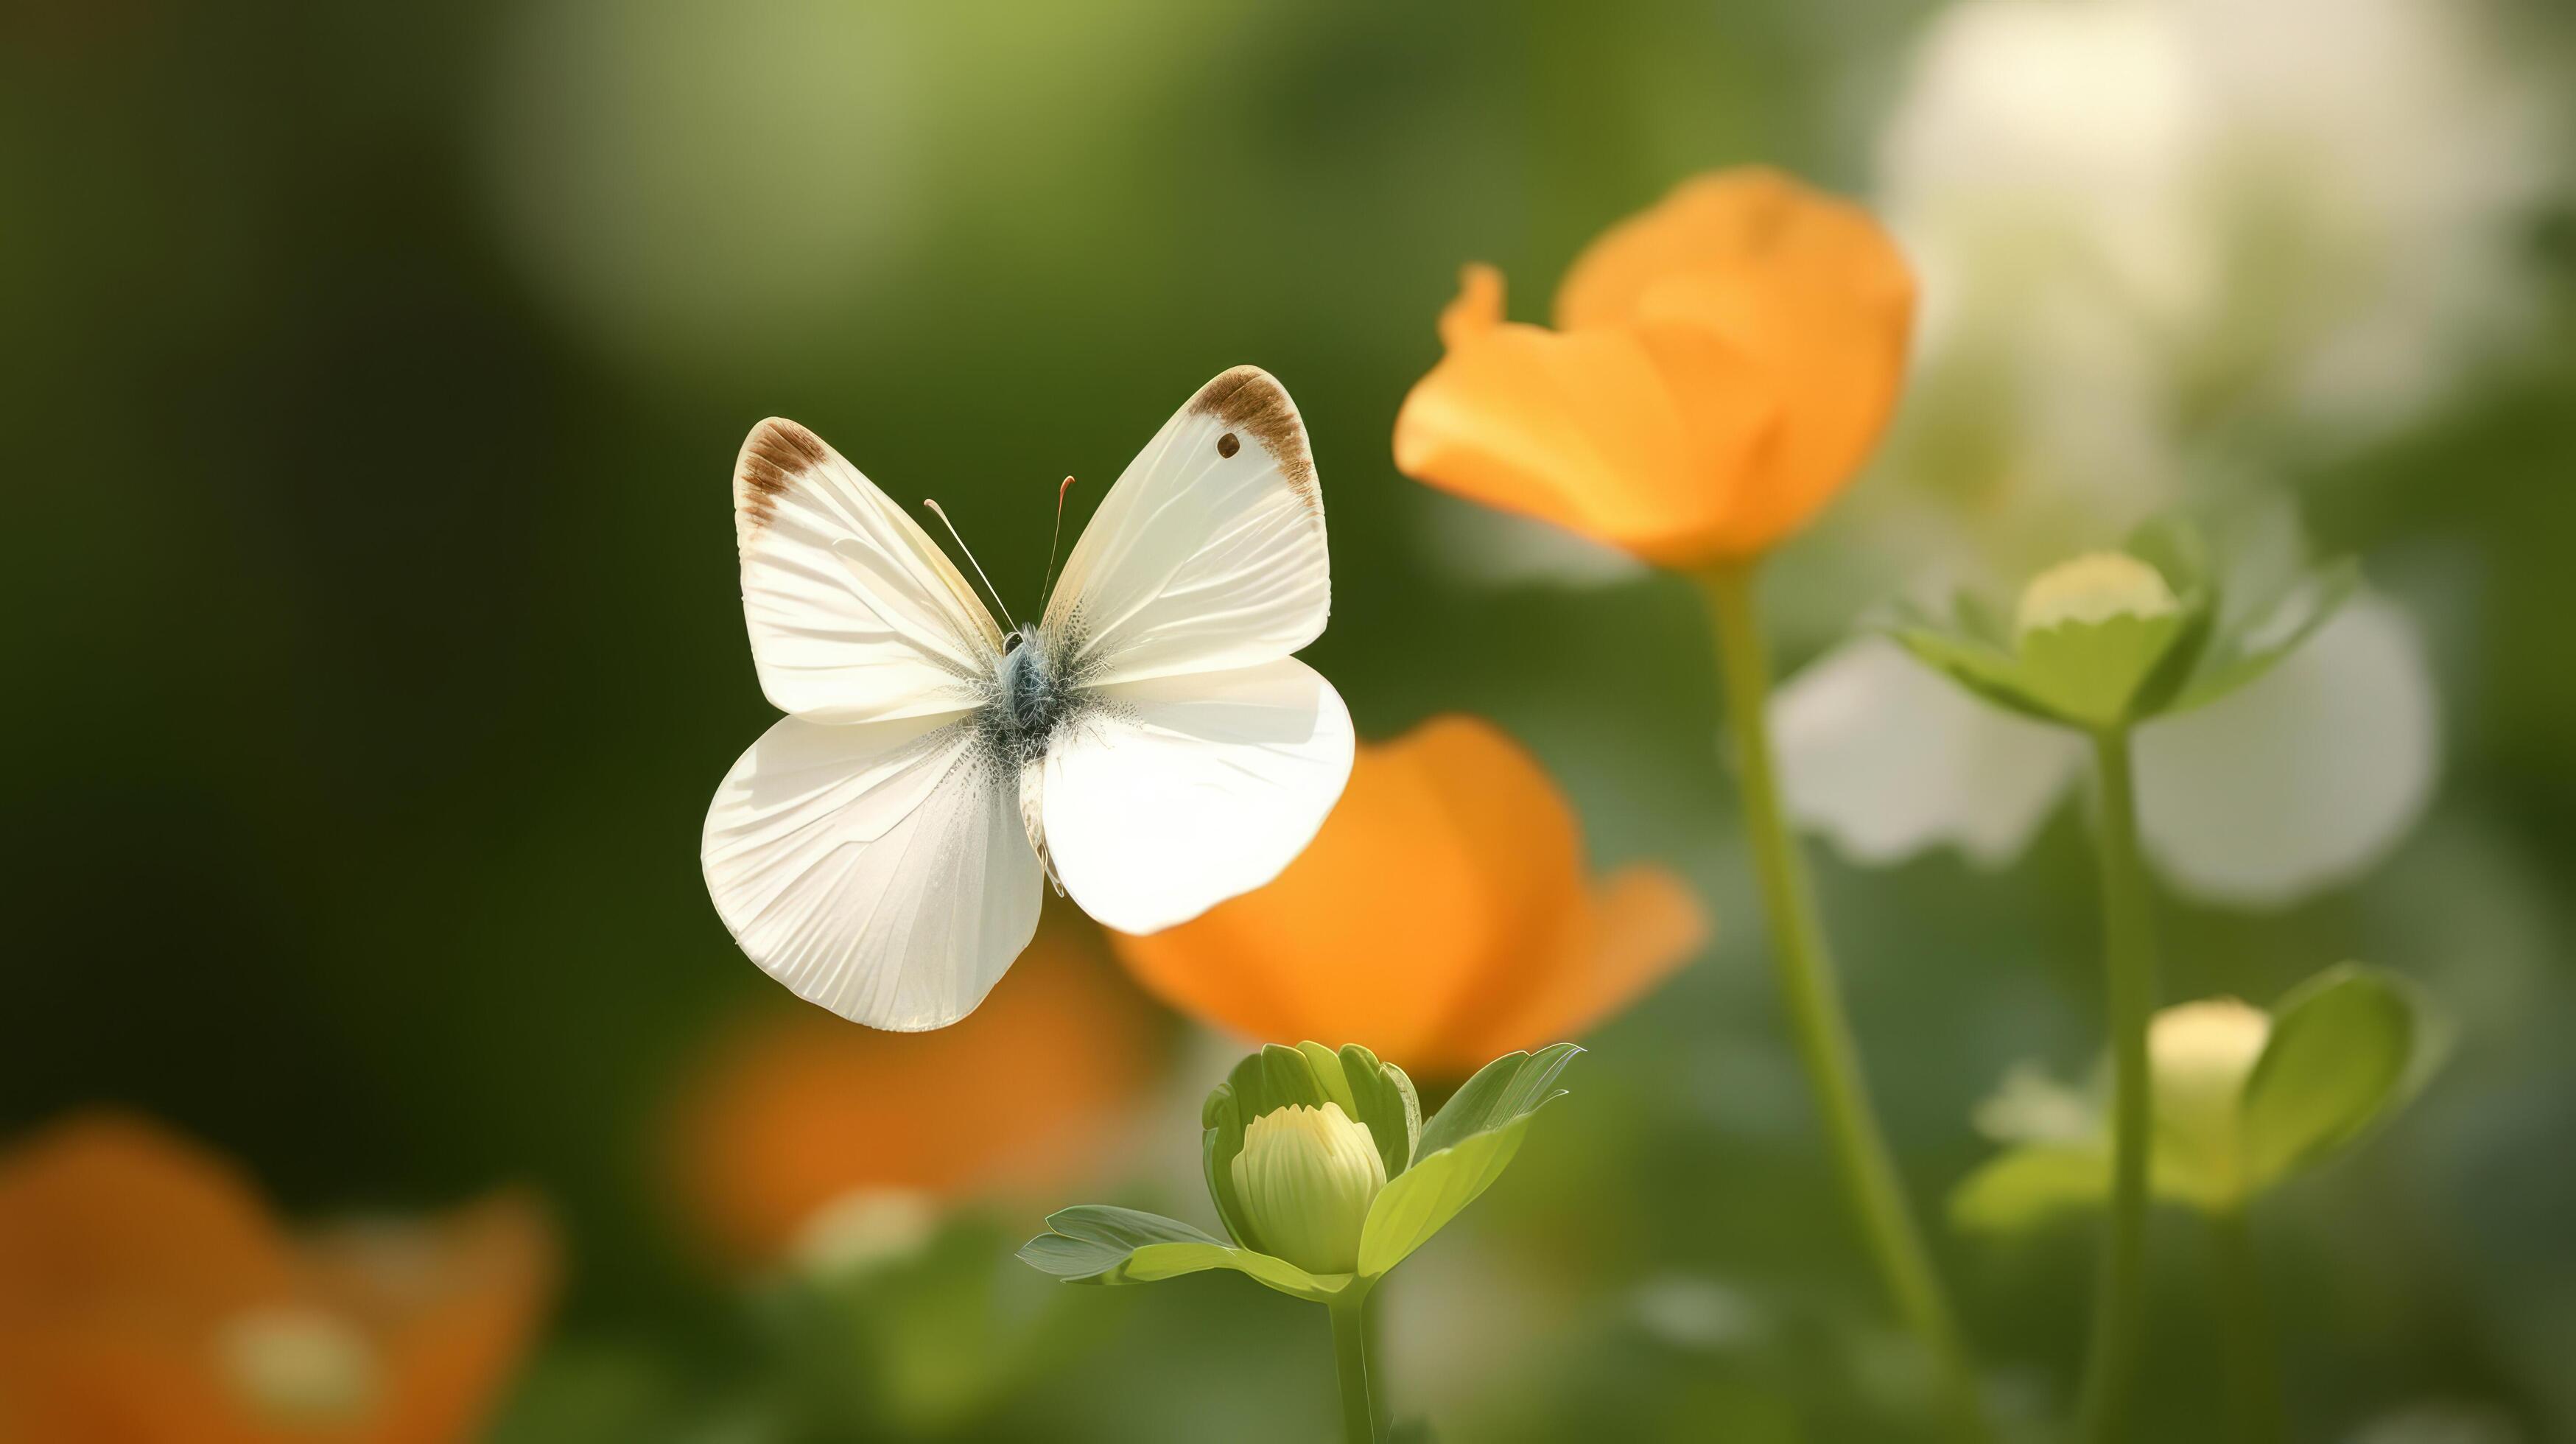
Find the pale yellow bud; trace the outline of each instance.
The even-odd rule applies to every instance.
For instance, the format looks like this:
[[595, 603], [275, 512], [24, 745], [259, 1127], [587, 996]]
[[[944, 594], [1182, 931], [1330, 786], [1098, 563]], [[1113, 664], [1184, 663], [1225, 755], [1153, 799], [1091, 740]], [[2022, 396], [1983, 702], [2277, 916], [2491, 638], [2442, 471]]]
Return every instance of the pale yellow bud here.
[[2176, 613], [2181, 605], [2160, 571], [2137, 559], [2119, 552], [2099, 552], [2079, 556], [2054, 567], [2034, 578], [2022, 592], [2016, 611], [2016, 635], [2068, 623], [2099, 624], [2120, 616], [2151, 618]]
[[2207, 1204], [2224, 1205], [2236, 1202], [2243, 1186], [2238, 1133], [2239, 1108], [2246, 1085], [2267, 1044], [2272, 1021], [2267, 1012], [2230, 997], [2188, 1003], [2161, 1010], [2150, 1023], [2149, 1047], [2160, 1158], [2166, 1188]]
[[1234, 1183], [1250, 1225], [1267, 1251], [1315, 1274], [1350, 1273], [1356, 1268], [1362, 1231], [1371, 1204], [1387, 1180], [1383, 1161], [1367, 1126], [1349, 1118], [1335, 1102], [1326, 1101], [1320, 1108], [1293, 1104], [1257, 1118], [1245, 1129], [1243, 1147], [1231, 1163]]
[[377, 1392], [378, 1361], [369, 1341], [347, 1319], [315, 1307], [281, 1305], [246, 1310], [224, 1321], [214, 1341], [221, 1373], [237, 1394], [265, 1416], [285, 1423], [306, 1424], [343, 1420], [364, 1413]]

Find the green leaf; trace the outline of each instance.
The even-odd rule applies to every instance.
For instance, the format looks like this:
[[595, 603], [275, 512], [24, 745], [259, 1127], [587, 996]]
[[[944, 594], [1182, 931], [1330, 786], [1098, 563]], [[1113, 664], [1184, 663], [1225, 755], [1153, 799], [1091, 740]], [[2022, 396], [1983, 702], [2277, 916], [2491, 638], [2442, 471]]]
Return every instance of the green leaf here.
[[2407, 985], [2384, 973], [2347, 962], [2314, 977], [2281, 1000], [2267, 1045], [2246, 1086], [2241, 1127], [2248, 1186], [2258, 1189], [2315, 1160], [2361, 1133], [2404, 1097], [2417, 1037], [2417, 1005]]
[[2029, 692], [2019, 659], [1995, 645], [1969, 640], [1930, 627], [1903, 627], [1887, 634], [1924, 664], [1944, 674], [1984, 700], [2018, 714], [2053, 723], [2065, 720]]
[[1965, 1232], [2022, 1233], [2066, 1214], [2102, 1206], [2110, 1187], [2110, 1159], [2101, 1149], [2055, 1144], [2023, 1146], [2003, 1153], [1974, 1172], [1953, 1191], [1948, 1208], [1953, 1225]]
[[2031, 630], [2020, 638], [2021, 684], [2028, 695], [2059, 719], [2082, 726], [2105, 726], [2125, 720], [2149, 683], [2177, 646], [2195, 631], [2196, 613], [2187, 608], [2155, 616], [2115, 615], [2097, 623], [2070, 621]]
[[1533, 1111], [1565, 1091], [1550, 1088], [1570, 1059], [1584, 1051], [1572, 1043], [1560, 1043], [1533, 1053], [1514, 1052], [1493, 1060], [1468, 1080], [1422, 1131], [1417, 1150], [1425, 1155], [1456, 1146], [1470, 1136], [1500, 1127]]
[[1226, 1244], [1186, 1223], [1136, 1210], [1085, 1204], [1059, 1211], [1047, 1219], [1050, 1232], [1034, 1237], [1017, 1252], [1021, 1261], [1070, 1282], [1113, 1284], [1148, 1282], [1214, 1269], [1233, 1269], [1281, 1292], [1315, 1301], [1326, 1301], [1350, 1283], [1349, 1275], [1316, 1276], [1271, 1255]]
[[2219, 566], [2206, 529], [2187, 511], [2171, 510], [2152, 517], [2134, 528], [2118, 549], [2155, 568], [2178, 599], [2198, 593], [2207, 596], [2217, 591]]
[[1352, 1117], [1369, 1128], [1389, 1178], [1397, 1177], [1413, 1160], [1422, 1130], [1419, 1100], [1409, 1076], [1392, 1064], [1382, 1063], [1370, 1050], [1355, 1044], [1342, 1047], [1338, 1063], [1357, 1104], [1348, 1110]]
[[1429, 1152], [1402, 1175], [1388, 1183], [1372, 1204], [1361, 1237], [1357, 1271], [1362, 1279], [1380, 1276], [1417, 1249], [1498, 1179], [1516, 1154], [1534, 1114], [1525, 1111], [1498, 1128], [1476, 1132], [1454, 1145]]
[[1318, 1043], [1308, 1041], [1297, 1044], [1295, 1050], [1306, 1059], [1309, 1073], [1324, 1100], [1337, 1104], [1348, 1118], [1358, 1119], [1359, 1108], [1339, 1056], [1335, 1051]]
[[2345, 559], [2304, 574], [2262, 613], [2221, 628], [2203, 654], [2191, 677], [2162, 710], [2168, 713], [2186, 711], [2219, 699], [2258, 679], [2307, 640], [2335, 614], [2357, 589], [2360, 577], [2357, 563]]
[[1235, 1189], [1231, 1163], [1243, 1146], [1244, 1130], [1254, 1119], [1291, 1103], [1318, 1107], [1329, 1097], [1316, 1076], [1314, 1060], [1299, 1048], [1268, 1044], [1240, 1061], [1203, 1103], [1203, 1164], [1209, 1189], [1223, 1223], [1235, 1242], [1255, 1251], [1264, 1247]]

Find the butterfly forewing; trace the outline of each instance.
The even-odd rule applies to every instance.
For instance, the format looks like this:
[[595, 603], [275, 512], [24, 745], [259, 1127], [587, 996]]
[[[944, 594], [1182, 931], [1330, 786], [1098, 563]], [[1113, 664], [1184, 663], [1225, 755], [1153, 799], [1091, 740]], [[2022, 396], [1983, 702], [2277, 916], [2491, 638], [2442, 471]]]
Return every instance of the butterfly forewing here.
[[1248, 366], [1231, 369], [1208, 383], [1161, 428], [1107, 493], [1073, 550], [1045, 612], [1045, 627], [1081, 683], [1097, 685], [1255, 665], [1287, 656], [1319, 636], [1329, 611], [1330, 584], [1322, 501], [1304, 427], [1284, 388], [1264, 371]]
[[776, 417], [754, 427], [739, 454], [733, 487], [745, 615], [763, 692], [783, 711], [821, 722], [854, 722], [958, 712], [977, 706], [1004, 638], [990, 614], [923, 528], [813, 432]]

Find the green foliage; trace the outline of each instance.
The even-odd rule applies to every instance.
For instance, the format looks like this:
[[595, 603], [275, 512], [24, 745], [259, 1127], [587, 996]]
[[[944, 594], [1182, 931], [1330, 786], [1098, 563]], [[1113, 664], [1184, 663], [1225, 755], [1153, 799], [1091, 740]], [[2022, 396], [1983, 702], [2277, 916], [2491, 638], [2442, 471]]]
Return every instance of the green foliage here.
[[2256, 1188], [2299, 1169], [2353, 1139], [2401, 1103], [2416, 1076], [2409, 1067], [2419, 1041], [2419, 1005], [2401, 979], [2347, 963], [2310, 979], [2280, 1003], [2269, 1043], [2246, 1088], [2240, 1128], [2247, 1170]]
[[[2429, 1072], [2425, 1008], [2409, 985], [2382, 971], [2347, 962], [2309, 979], [2277, 1002], [2260, 1052], [2242, 1083], [2215, 1100], [2173, 1098], [2180, 1082], [2157, 1075], [2158, 1134], [2150, 1185], [2160, 1199], [2212, 1212], [2233, 1211], [2351, 1142], [2404, 1104]], [[1955, 1226], [1976, 1233], [2016, 1233], [2099, 1206], [2109, 1192], [2107, 1129], [2097, 1118], [2094, 1137], [2027, 1142], [2010, 1148], [1970, 1175], [1952, 1194], [1948, 1210]]]
[[[1319, 1302], [1375, 1280], [1419, 1248], [1500, 1177], [1516, 1154], [1534, 1113], [1565, 1091], [1552, 1085], [1580, 1048], [1570, 1043], [1498, 1058], [1478, 1071], [1426, 1125], [1409, 1077], [1356, 1044], [1335, 1051], [1310, 1042], [1294, 1047], [1268, 1045], [1241, 1061], [1211, 1093], [1202, 1109], [1204, 1163], [1210, 1191], [1233, 1245], [1180, 1221], [1124, 1208], [1088, 1205], [1065, 1209], [1048, 1217], [1049, 1232], [1030, 1240], [1017, 1255], [1032, 1266], [1070, 1282], [1143, 1283], [1213, 1269], [1235, 1269], [1280, 1292]], [[1250, 1123], [1279, 1108], [1329, 1103], [1369, 1126], [1390, 1178], [1372, 1203], [1363, 1230], [1358, 1274], [1315, 1275], [1265, 1250], [1234, 1187], [1233, 1166]]]
[[1520, 1147], [1531, 1115], [1523, 1114], [1497, 1129], [1472, 1134], [1454, 1146], [1430, 1153], [1404, 1174], [1389, 1183], [1372, 1206], [1362, 1237], [1358, 1271], [1366, 1278], [1382, 1275], [1419, 1247], [1500, 1177]]
[[1234, 1269], [1276, 1290], [1320, 1303], [1349, 1285], [1349, 1275], [1318, 1277], [1272, 1255], [1227, 1244], [1184, 1222], [1135, 1210], [1099, 1205], [1080, 1205], [1049, 1215], [1049, 1232], [1032, 1239], [1019, 1250], [1018, 1257], [1037, 1268], [1071, 1282], [1112, 1284], [1155, 1281], [1213, 1269]]
[[2129, 537], [2124, 553], [2156, 569], [2180, 605], [2173, 612], [2063, 621], [2014, 634], [1992, 601], [1960, 593], [1946, 615], [1911, 606], [1899, 609], [1884, 630], [1914, 656], [1992, 704], [2032, 717], [2088, 730], [2128, 725], [2206, 705], [2260, 678], [2329, 620], [2358, 584], [2358, 568], [2348, 558], [2317, 566], [2306, 561], [2294, 518], [2280, 508], [2246, 508], [2213, 520], [2176, 512], [2148, 522]]
[[2100, 1146], [2026, 1145], [2009, 1150], [1981, 1166], [1953, 1191], [1948, 1205], [1952, 1223], [1965, 1232], [2016, 1233], [2036, 1227], [2063, 1215], [2099, 1207], [2109, 1194], [2112, 1164], [2107, 1150]]
[[1515, 1052], [1492, 1061], [1470, 1078], [1422, 1131], [1420, 1147], [1426, 1153], [1454, 1147], [1473, 1134], [1498, 1128], [1532, 1112], [1566, 1091], [1551, 1087], [1568, 1062], [1583, 1051], [1577, 1044], [1561, 1043], [1532, 1054]]

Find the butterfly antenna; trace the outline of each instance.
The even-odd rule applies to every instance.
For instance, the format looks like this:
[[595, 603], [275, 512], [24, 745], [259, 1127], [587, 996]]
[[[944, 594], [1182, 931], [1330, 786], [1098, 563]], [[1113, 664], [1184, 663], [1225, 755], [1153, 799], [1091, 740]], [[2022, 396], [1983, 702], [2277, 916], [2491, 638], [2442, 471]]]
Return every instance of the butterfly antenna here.
[[1002, 611], [1004, 619], [1015, 632], [1019, 629], [997, 591], [945, 512], [934, 499], [925, 498], [923, 505], [939, 518], [984, 583], [996, 606]]
[[1063, 511], [1067, 494], [1076, 479], [1068, 474], [1060, 485], [1047, 565], [1040, 592], [1040, 603], [1042, 608], [1046, 605], [1053, 577], [1058, 545], [1060, 541]]

